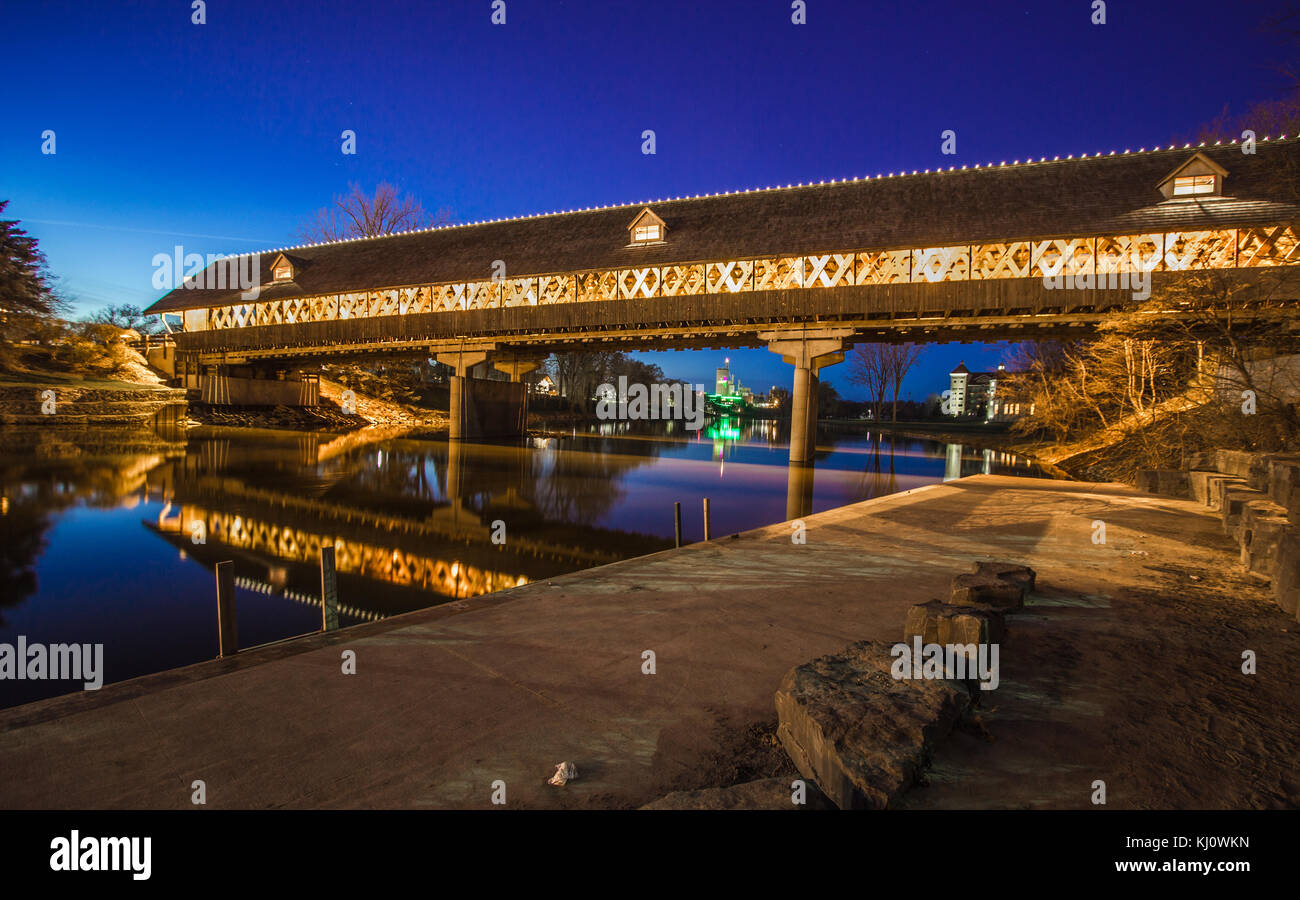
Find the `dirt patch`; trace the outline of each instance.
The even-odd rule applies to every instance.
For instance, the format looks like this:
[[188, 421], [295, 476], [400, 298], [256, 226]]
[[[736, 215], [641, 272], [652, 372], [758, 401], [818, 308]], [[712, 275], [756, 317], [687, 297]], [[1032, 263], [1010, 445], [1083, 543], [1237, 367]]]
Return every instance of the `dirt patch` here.
[[[1300, 809], [1300, 775], [1295, 748], [1300, 745], [1300, 719], [1292, 714], [1300, 670], [1300, 634], [1257, 582], [1241, 574], [1168, 564], [1151, 568], [1151, 587], [1121, 590], [1109, 598], [1048, 597], [1008, 620], [1008, 639], [1002, 662], [1003, 682], [980, 714], [986, 733], [958, 732], [938, 751], [928, 785], [904, 798], [909, 808], [1092, 808], [1093, 782], [1104, 781], [1108, 809]], [[1256, 674], [1243, 674], [1243, 651], [1255, 652]]]

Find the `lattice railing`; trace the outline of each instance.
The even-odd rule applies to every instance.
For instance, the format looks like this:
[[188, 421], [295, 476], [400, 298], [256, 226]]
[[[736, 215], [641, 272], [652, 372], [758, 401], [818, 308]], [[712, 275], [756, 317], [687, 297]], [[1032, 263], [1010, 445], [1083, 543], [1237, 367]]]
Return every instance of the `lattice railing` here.
[[1286, 224], [1218, 230], [1084, 237], [732, 260], [440, 284], [239, 304], [212, 308], [209, 322], [214, 329], [518, 306], [855, 286], [1091, 275], [1100, 276], [1145, 271], [1183, 271], [1226, 268], [1300, 265], [1300, 236], [1295, 225]]

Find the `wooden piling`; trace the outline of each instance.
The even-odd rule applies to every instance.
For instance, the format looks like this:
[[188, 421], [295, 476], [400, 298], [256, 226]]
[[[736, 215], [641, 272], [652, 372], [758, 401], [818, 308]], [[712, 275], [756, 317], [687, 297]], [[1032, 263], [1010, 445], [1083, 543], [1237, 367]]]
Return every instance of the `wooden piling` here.
[[711, 536], [710, 527], [710, 503], [709, 498], [703, 498], [703, 513], [704, 535], [704, 541], [709, 541]]
[[675, 534], [675, 547], [680, 548], [682, 544], [682, 532], [681, 503], [675, 501], [674, 506]]
[[335, 548], [331, 546], [325, 546], [320, 551], [322, 614], [322, 630], [327, 632], [339, 629], [337, 574], [335, 564]]
[[237, 623], [235, 602], [233, 560], [216, 563], [216, 580], [218, 611], [219, 658], [234, 655], [238, 650]]

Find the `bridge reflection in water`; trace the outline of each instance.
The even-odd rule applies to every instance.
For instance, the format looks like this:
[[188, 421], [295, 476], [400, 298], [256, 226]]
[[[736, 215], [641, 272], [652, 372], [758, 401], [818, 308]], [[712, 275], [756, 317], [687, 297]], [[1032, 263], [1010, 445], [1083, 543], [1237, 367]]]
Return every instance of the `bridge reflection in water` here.
[[614, 500], [621, 472], [650, 461], [644, 456], [603, 454], [599, 467], [575, 454], [541, 454], [513, 446], [392, 440], [337, 452], [332, 442], [306, 434], [274, 446], [235, 437], [193, 441], [183, 459], [171, 460], [149, 472], [149, 490], [165, 504], [149, 527], [188, 556], [210, 567], [224, 559], [235, 560], [238, 586], [319, 606], [319, 560], [322, 547], [334, 547], [345, 619], [370, 620], [443, 601], [468, 598], [665, 547], [668, 542], [590, 526]]

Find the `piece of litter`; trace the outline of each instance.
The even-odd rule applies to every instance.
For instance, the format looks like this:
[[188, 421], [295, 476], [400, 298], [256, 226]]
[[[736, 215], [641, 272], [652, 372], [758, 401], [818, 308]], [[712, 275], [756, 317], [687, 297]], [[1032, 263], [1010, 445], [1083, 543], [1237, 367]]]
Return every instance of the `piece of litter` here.
[[559, 786], [564, 786], [568, 781], [575, 780], [579, 776], [576, 767], [573, 763], [565, 761], [557, 765], [555, 774], [548, 780], [548, 784]]

